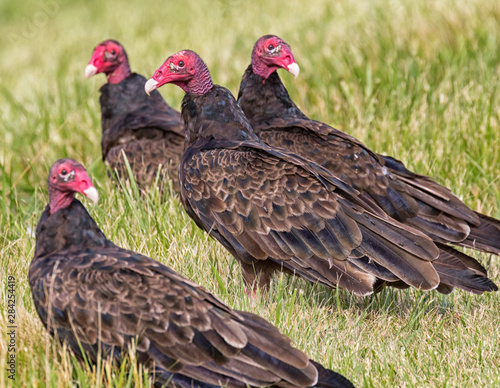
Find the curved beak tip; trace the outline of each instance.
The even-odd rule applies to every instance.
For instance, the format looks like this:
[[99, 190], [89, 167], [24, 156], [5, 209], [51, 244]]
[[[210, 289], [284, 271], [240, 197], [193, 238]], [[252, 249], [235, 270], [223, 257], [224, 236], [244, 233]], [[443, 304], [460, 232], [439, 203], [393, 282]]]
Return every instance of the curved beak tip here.
[[300, 72], [300, 68], [298, 64], [295, 62], [291, 63], [293, 64], [288, 65], [288, 67], [287, 68], [290, 73], [294, 75], [295, 79], [297, 78]]
[[156, 89], [159, 82], [151, 78], [146, 82], [144, 87], [145, 89], [146, 94], [149, 96], [152, 91]]
[[96, 66], [90, 64], [86, 66], [85, 71], [85, 76], [87, 79], [91, 77], [96, 74], [98, 69], [97, 68]]
[[92, 201], [95, 206], [98, 202], [98, 198], [99, 199], [98, 193], [95, 187], [92, 186], [83, 191], [83, 194]]

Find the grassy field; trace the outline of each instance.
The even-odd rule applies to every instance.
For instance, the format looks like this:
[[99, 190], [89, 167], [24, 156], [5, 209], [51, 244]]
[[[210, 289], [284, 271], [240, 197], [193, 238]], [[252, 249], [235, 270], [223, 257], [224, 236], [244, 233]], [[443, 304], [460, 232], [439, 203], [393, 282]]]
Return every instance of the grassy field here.
[[[222, 247], [195, 227], [175, 196], [163, 201], [154, 193], [140, 200], [126, 191], [117, 191], [108, 180], [100, 156], [100, 128], [99, 87], [105, 82], [102, 74], [87, 82], [82, 74], [96, 43], [114, 37], [126, 46], [133, 70], [149, 77], [168, 55], [188, 47], [198, 52], [210, 67], [214, 81], [237, 93], [240, 78], [249, 61], [254, 41], [263, 34], [276, 33], [289, 42], [302, 71], [297, 81], [287, 72], [281, 75], [293, 99], [311, 117], [329, 123], [353, 135], [378, 152], [392, 155], [404, 161], [411, 170], [432, 176], [449, 187], [472, 208], [500, 219], [500, 3], [496, 0], [453, 1], [323, 0], [277, 2], [236, 0], [160, 2], [83, 1], [49, 0], [44, 2], [3, 0], [0, 4], [0, 139], [0, 328], [0, 386], [55, 387], [148, 386], [148, 379], [132, 361], [119, 370], [104, 362], [94, 369], [74, 363], [63, 347], [50, 339], [33, 308], [27, 277], [36, 242], [31, 234], [47, 201], [46, 182], [49, 165], [61, 157], [71, 157], [85, 164], [102, 198], [96, 208], [83, 201], [107, 236], [119, 245], [156, 258], [207, 288], [233, 307], [253, 311], [274, 323], [311, 357], [349, 377], [359, 387], [500, 387], [500, 293], [475, 296], [458, 290], [448, 296], [430, 292], [388, 290], [365, 299], [307, 284], [298, 278], [276, 277], [271, 293], [252, 304], [245, 295], [238, 265]], [[16, 381], [7, 380], [7, 275], [16, 278]], [[500, 285], [500, 258], [468, 251], [490, 269], [490, 276]], [[179, 108], [183, 93], [178, 87], [166, 86], [160, 91], [172, 106]]]

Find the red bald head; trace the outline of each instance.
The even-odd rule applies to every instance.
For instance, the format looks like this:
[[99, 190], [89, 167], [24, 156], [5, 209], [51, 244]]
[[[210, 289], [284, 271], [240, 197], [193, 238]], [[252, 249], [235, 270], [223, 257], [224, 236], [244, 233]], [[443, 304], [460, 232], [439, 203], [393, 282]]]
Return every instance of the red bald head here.
[[98, 200], [98, 196], [97, 191], [93, 185], [84, 167], [77, 162], [71, 159], [60, 159], [54, 163], [50, 170], [48, 182], [49, 196], [49, 202], [51, 214], [62, 208], [69, 206], [73, 199], [74, 193], [78, 192], [86, 196], [96, 204]]
[[282, 39], [274, 35], [265, 35], [258, 40], [255, 45], [252, 54], [252, 68], [254, 73], [257, 74], [266, 79], [275, 71], [280, 68], [283, 68], [292, 73], [296, 78], [299, 73], [299, 68], [295, 61], [289, 45]]
[[210, 90], [213, 86], [212, 80], [208, 68], [201, 58], [194, 52], [190, 50], [183, 50], [171, 56], [163, 63], [150, 80], [148, 80], [145, 86], [145, 90], [147, 94], [167, 83], [172, 83], [182, 88], [187, 93], [192, 93], [200, 95], [204, 94]]
[[98, 73], [105, 73], [109, 83], [119, 83], [129, 75], [130, 75], [130, 69], [127, 55], [124, 48], [119, 42], [112, 40], [108, 40], [101, 43], [95, 48], [90, 61], [85, 70], [85, 75], [87, 79]]

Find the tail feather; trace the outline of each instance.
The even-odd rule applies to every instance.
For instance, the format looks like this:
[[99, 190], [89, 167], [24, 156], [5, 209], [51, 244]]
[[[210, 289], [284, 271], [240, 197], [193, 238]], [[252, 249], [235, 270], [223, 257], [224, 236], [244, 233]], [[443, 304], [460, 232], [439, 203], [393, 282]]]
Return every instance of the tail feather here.
[[432, 262], [423, 260], [401, 249], [396, 245], [388, 241], [379, 238], [371, 231], [363, 230], [364, 245], [358, 248], [358, 250], [378, 263], [409, 285], [425, 290], [430, 290], [435, 288], [439, 283], [439, 278], [433, 266]]
[[[294, 385], [305, 386], [309, 385], [311, 381], [315, 381], [316, 375], [316, 371], [310, 363], [304, 368], [298, 368], [278, 358], [272, 356], [250, 343], [248, 343], [246, 347], [242, 350], [241, 354], [251, 359], [253, 363], [264, 367], [271, 370], [273, 374], [283, 380], [294, 383]], [[282, 358], [286, 358], [285, 354]]]
[[[154, 384], [155, 388], [165, 387], [184, 388], [215, 388], [220, 387], [220, 383], [212, 384], [205, 382], [200, 381], [188, 376], [178, 373], [173, 373], [161, 368], [156, 368], [153, 375]], [[227, 383], [227, 380], [221, 380]]]
[[436, 243], [440, 250], [440, 255], [446, 253], [460, 260], [465, 267], [474, 271], [478, 274], [485, 276], [487, 276], [487, 270], [474, 258], [454, 249], [453, 247], [440, 243]]
[[341, 374], [325, 368], [320, 364], [312, 360], [309, 361], [315, 366], [318, 371], [318, 381], [315, 387], [328, 388], [353, 388], [355, 387], [353, 383]]
[[439, 250], [429, 237], [418, 231], [388, 218], [386, 219], [367, 213], [358, 213], [355, 208], [350, 213], [348, 208], [349, 215], [357, 222], [362, 233], [363, 239], [361, 244], [356, 251], [370, 258], [408, 284], [426, 290], [434, 289], [439, 283], [439, 278], [431, 263], [439, 254]]
[[408, 184], [407, 188], [410, 195], [412, 195], [415, 199], [458, 219], [462, 219], [472, 224], [477, 223], [477, 217], [471, 209], [469, 208], [461, 201], [448, 189], [436, 183], [429, 179], [407, 178], [400, 175], [397, 177]]
[[[456, 287], [472, 293], [479, 294], [485, 292], [498, 291], [497, 285], [487, 277], [486, 272], [479, 263], [472, 258], [447, 246], [446, 249], [441, 249], [439, 257], [433, 263], [434, 266], [440, 278], [440, 283], [448, 287], [437, 290], [445, 294], [451, 292], [451, 287]], [[482, 269], [484, 272], [476, 270], [474, 267]]]
[[428, 215], [421, 211], [418, 216], [406, 220], [405, 223], [421, 231], [425, 231], [433, 240], [444, 241], [454, 243], [462, 241], [467, 237], [470, 232], [470, 225], [463, 221], [454, 217], [448, 216], [444, 214], [434, 215]]
[[436, 289], [439, 293], [447, 295], [453, 292], [454, 288], [453, 286], [442, 283], [440, 283], [438, 287]]
[[494, 254], [500, 255], [500, 220], [478, 213], [476, 213], [480, 219], [480, 225], [471, 225], [471, 230], [468, 237], [459, 244], [469, 248], [475, 249]]
[[352, 264], [356, 266], [362, 270], [376, 277], [377, 278], [382, 279], [386, 281], [397, 281], [400, 279], [386, 268], [380, 265], [376, 262], [366, 256], [358, 258], [350, 258], [349, 260]]
[[282, 265], [290, 270], [299, 274], [307, 280], [313, 283], [319, 282], [334, 288], [338, 286], [349, 291], [361, 296], [365, 296], [373, 293], [373, 285], [376, 279], [373, 275], [362, 270], [348, 260], [334, 260], [328, 261], [313, 257], [305, 263], [294, 257], [287, 261], [283, 261]]

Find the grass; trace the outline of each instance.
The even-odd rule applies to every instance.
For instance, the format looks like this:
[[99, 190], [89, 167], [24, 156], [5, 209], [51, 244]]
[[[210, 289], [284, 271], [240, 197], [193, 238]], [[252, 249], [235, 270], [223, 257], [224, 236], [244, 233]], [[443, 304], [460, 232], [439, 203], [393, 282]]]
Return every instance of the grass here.
[[[35, 241], [31, 234], [47, 201], [46, 182], [49, 165], [63, 156], [84, 162], [102, 198], [96, 208], [83, 201], [108, 237], [119, 245], [156, 258], [209, 289], [234, 308], [253, 311], [274, 323], [311, 357], [341, 372], [361, 387], [479, 387], [500, 385], [500, 294], [472, 295], [458, 290], [446, 297], [434, 292], [388, 290], [364, 299], [283, 276], [275, 278], [272, 292], [251, 304], [245, 295], [238, 265], [222, 247], [195, 227], [174, 196], [162, 201], [154, 192], [139, 201], [132, 192], [118, 190], [108, 181], [100, 156], [100, 113], [97, 95], [103, 76], [86, 81], [82, 74], [95, 45], [106, 38], [116, 38], [125, 45], [134, 70], [149, 77], [168, 55], [187, 47], [199, 52], [211, 69], [214, 80], [236, 92], [255, 40], [265, 33], [276, 33], [289, 42], [303, 73], [297, 80], [283, 72], [282, 77], [293, 99], [312, 117], [333, 124], [363, 141], [373, 149], [402, 159], [411, 170], [432, 176], [450, 188], [473, 209], [500, 218], [500, 56], [500, 3], [494, 0], [444, 1], [337, 0], [287, 1], [233, 1], [146, 3], [49, 0], [45, 2], [7, 0], [0, 3], [0, 105], [2, 145], [0, 149], [0, 327], [7, 327], [7, 275], [16, 276], [17, 373], [15, 381], [8, 380], [5, 367], [0, 375], [0, 386], [90, 386], [148, 386], [147, 378], [132, 360], [118, 369], [105, 362], [93, 368], [74, 362], [62, 346], [48, 336], [34, 309], [27, 279], [28, 268], [34, 252]], [[468, 251], [489, 268], [491, 278], [500, 284], [500, 259]], [[160, 90], [170, 104], [179, 109], [182, 91], [168, 85]], [[0, 341], [0, 365], [6, 366], [6, 328]]]

